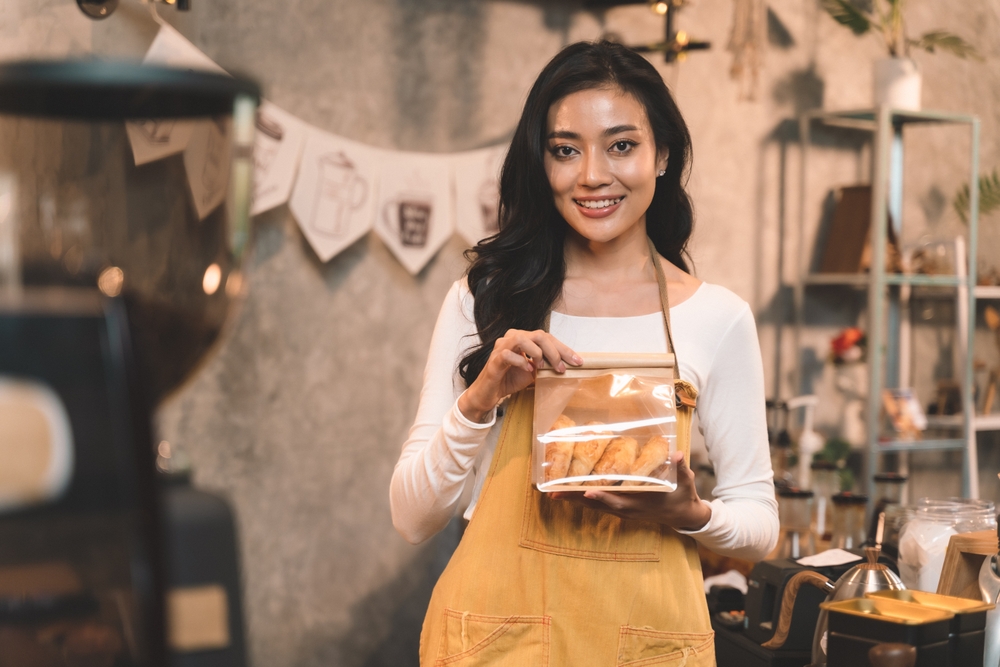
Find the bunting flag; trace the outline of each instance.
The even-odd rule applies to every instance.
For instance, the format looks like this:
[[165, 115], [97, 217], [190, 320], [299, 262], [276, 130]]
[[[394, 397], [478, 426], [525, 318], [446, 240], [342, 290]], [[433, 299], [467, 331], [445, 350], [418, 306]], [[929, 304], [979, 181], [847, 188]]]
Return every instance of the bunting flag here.
[[412, 153], [396, 153], [383, 160], [379, 179], [380, 185], [375, 227], [376, 232], [401, 264], [413, 275], [418, 274], [447, 240], [454, 230], [451, 189], [451, 160], [446, 156]]
[[290, 208], [302, 231], [318, 256], [325, 262], [354, 242], [370, 230], [374, 219], [381, 151], [311, 127], [306, 130], [298, 176], [289, 202]]
[[[173, 119], [150, 119], [126, 123], [126, 130], [132, 147], [134, 160], [137, 166], [161, 159], [183, 151], [187, 146], [194, 128], [195, 122]], [[185, 69], [202, 70], [224, 73], [226, 72], [169, 24], [163, 23], [146, 54], [143, 62]]]
[[495, 146], [485, 149], [457, 154], [451, 158], [453, 176], [455, 187], [455, 217], [456, 231], [470, 246], [474, 246], [481, 240], [496, 233], [498, 229], [499, 173], [507, 150], [507, 146]]
[[[253, 216], [287, 203], [304, 236], [322, 261], [328, 261], [373, 228], [400, 263], [414, 276], [419, 273], [456, 230], [470, 246], [497, 232], [498, 174], [507, 149], [506, 145], [449, 155], [410, 153], [378, 149], [319, 130], [264, 99], [257, 114], [254, 154]], [[231, 157], [231, 119], [167, 119], [128, 121], [126, 127], [136, 166], [181, 153], [194, 209], [202, 220], [226, 200]], [[143, 61], [184, 69], [226, 72], [170, 25], [161, 21], [160, 29]]]
[[183, 154], [185, 169], [192, 198], [199, 220], [203, 220], [225, 200], [230, 170], [231, 138], [231, 120], [227, 118], [198, 121], [194, 126], [189, 143]]
[[308, 125], [270, 102], [263, 100], [257, 113], [254, 153], [254, 183], [251, 215], [256, 215], [286, 203], [291, 194]]

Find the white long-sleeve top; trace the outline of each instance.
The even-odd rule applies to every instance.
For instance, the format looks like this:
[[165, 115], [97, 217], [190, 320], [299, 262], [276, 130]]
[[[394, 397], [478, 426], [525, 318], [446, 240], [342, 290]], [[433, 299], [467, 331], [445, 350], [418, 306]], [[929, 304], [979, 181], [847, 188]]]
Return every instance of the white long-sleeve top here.
[[[698, 388], [698, 421], [717, 480], [710, 521], [699, 531], [683, 531], [717, 553], [755, 560], [763, 558], [778, 541], [778, 519], [766, 429], [763, 369], [754, 319], [749, 306], [732, 292], [720, 286], [703, 283], [692, 296], [669, 310], [680, 376]], [[458, 372], [459, 361], [479, 341], [473, 314], [474, 299], [464, 278], [453, 285], [442, 306], [431, 342], [417, 414], [394, 470], [389, 495], [394, 526], [411, 543], [420, 543], [441, 530], [468, 500], [467, 486], [471, 484], [471, 500], [463, 516], [472, 518], [504, 420], [494, 412], [488, 423], [478, 424], [462, 416], [456, 402], [466, 387]], [[661, 312], [631, 317], [581, 317], [552, 312], [549, 331], [576, 352], [667, 352], [667, 343]]]

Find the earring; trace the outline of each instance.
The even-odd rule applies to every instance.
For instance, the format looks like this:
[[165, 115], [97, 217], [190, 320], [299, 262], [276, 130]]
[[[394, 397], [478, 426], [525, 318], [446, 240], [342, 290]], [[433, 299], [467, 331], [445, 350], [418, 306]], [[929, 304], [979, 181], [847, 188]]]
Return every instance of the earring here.
[[664, 170], [660, 170], [658, 173], [658, 177], [661, 177], [665, 175], [666, 171]]

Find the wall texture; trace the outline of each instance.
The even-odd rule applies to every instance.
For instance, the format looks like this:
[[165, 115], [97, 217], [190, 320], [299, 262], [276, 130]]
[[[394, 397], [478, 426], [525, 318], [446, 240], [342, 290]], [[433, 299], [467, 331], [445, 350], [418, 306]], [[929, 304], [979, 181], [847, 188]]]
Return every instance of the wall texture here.
[[[409, 546], [392, 529], [386, 491], [395, 459], [416, 407], [427, 345], [441, 298], [464, 269], [463, 246], [454, 238], [419, 276], [410, 278], [375, 237], [363, 239], [325, 265], [317, 260], [284, 207], [258, 217], [250, 295], [225, 342], [197, 376], [164, 405], [158, 420], [162, 437], [190, 452], [199, 485], [230, 497], [239, 516], [251, 654], [255, 665], [415, 665], [416, 636], [429, 589], [458, 537], [455, 525], [426, 545]], [[160, 13], [222, 66], [258, 78], [270, 100], [320, 128], [380, 147], [424, 151], [456, 151], [492, 144], [509, 135], [534, 75], [563, 44], [613, 31], [630, 44], [654, 41], [662, 35], [662, 21], [640, 5], [596, 14], [580, 11], [574, 2], [491, 2], [479, 0], [288, 0], [284, 2], [194, 0], [188, 15], [164, 6]], [[794, 116], [806, 109], [862, 107], [870, 102], [871, 62], [881, 51], [874, 37], [857, 38], [822, 14], [815, 0], [769, 0], [769, 43], [755, 100], [741, 99], [740, 86], [728, 77], [732, 1], [698, 0], [680, 14], [680, 23], [694, 38], [711, 40], [713, 48], [671, 67], [652, 57], [676, 95], [693, 134], [695, 157], [690, 183], [699, 216], [691, 252], [700, 278], [727, 286], [750, 302], [757, 314], [770, 394], [790, 395], [795, 354], [791, 346], [789, 289], [801, 254], [798, 231], [799, 154]], [[921, 53], [926, 107], [979, 114], [982, 119], [982, 166], [993, 169], [1000, 157], [1000, 0], [972, 0], [948, 4], [911, 0], [907, 23], [914, 33], [938, 27], [958, 31], [984, 51], [984, 63]], [[143, 6], [125, 1], [112, 19], [91, 25], [68, 0], [8, 0], [0, 20], [0, 56], [81, 52], [140, 57], [156, 31]], [[909, 236], [952, 234], [960, 225], [947, 202], [965, 177], [967, 140], [962, 132], [914, 132], [907, 159], [906, 222]], [[839, 142], [820, 147], [810, 172], [808, 218], [815, 221], [828, 188], [866, 178], [865, 149]], [[838, 294], [819, 294], [810, 309], [807, 341], [821, 358], [830, 335], [855, 317], [859, 304]], [[831, 400], [822, 417], [829, 427], [839, 419], [828, 372], [814, 364], [811, 376]], [[997, 458], [984, 448], [984, 497], [995, 498]], [[1000, 254], [1000, 220], [994, 218], [986, 240]]]

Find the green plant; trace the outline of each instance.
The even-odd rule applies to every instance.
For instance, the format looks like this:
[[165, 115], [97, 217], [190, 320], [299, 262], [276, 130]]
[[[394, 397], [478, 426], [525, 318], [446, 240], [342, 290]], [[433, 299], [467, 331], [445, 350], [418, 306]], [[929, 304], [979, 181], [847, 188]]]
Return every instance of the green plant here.
[[909, 38], [906, 33], [903, 15], [903, 6], [906, 0], [870, 0], [870, 10], [861, 8], [851, 0], [820, 0], [821, 6], [834, 20], [850, 29], [858, 36], [873, 30], [879, 31], [891, 57], [908, 57], [910, 47], [917, 47], [933, 54], [938, 49], [948, 51], [961, 58], [971, 57], [977, 59], [981, 58], [974, 46], [955, 34], [939, 30], [930, 31], [915, 39]]
[[[996, 209], [1000, 208], [1000, 172], [995, 168], [992, 173], [980, 176], [979, 181], [979, 215], [985, 215]], [[966, 182], [953, 198], [953, 207], [963, 223], [968, 223], [968, 219], [970, 203], [970, 187]]]

